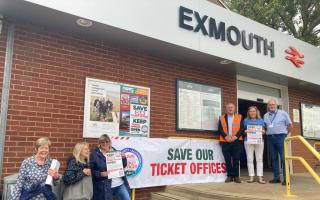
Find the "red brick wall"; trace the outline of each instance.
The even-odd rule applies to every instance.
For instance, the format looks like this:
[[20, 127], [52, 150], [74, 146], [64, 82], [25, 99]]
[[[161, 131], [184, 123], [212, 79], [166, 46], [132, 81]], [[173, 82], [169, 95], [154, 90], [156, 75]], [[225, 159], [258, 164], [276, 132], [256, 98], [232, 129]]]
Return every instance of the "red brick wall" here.
[[[151, 87], [151, 137], [186, 136], [212, 138], [213, 134], [181, 131], [175, 131], [176, 105], [176, 81], [177, 77], [219, 86], [223, 88], [223, 94], [224, 104], [230, 101], [236, 104], [236, 81], [235, 74], [225, 74], [215, 70], [217, 69], [183, 64], [176, 61], [149, 55], [148, 53], [138, 52], [132, 49], [116, 48], [104, 42], [87, 39], [64, 33], [60, 33], [42, 28], [29, 25], [18, 25], [15, 38], [13, 72], [10, 93], [7, 132], [5, 148], [3, 176], [6, 176], [17, 172], [23, 159], [33, 154], [33, 142], [39, 137], [48, 135], [53, 142], [51, 150], [52, 157], [56, 157], [63, 162], [63, 169], [66, 160], [76, 142], [82, 141], [82, 130], [85, 80], [86, 76], [99, 79]], [[320, 96], [299, 90], [289, 89], [290, 112], [292, 118], [292, 108], [299, 108], [300, 101], [311, 103], [320, 104]], [[2, 84], [6, 37], [6, 27], [0, 36], [0, 80]], [[314, 158], [298, 143], [293, 144], [293, 155], [303, 155], [310, 164], [314, 164]], [[137, 199], [149, 199], [150, 191], [162, 190], [162, 187], [137, 190]], [[300, 134], [300, 124], [294, 123], [294, 134]], [[294, 163], [296, 172], [304, 171], [300, 163]], [[94, 149], [95, 140], [88, 140]]]
[[[289, 88], [289, 99], [290, 115], [292, 119], [293, 117], [293, 109], [299, 109], [300, 107], [300, 102], [316, 104], [320, 105], [320, 93], [315, 93], [307, 92], [302, 90], [292, 89]], [[301, 142], [296, 141], [292, 143], [292, 155], [296, 156], [300, 156], [304, 157], [309, 164], [313, 167], [315, 163], [315, 158], [306, 148]], [[294, 171], [297, 172], [306, 172], [305, 168], [300, 163], [299, 161], [294, 161], [293, 163]], [[291, 135], [301, 135], [301, 124], [299, 123], [294, 123], [294, 130]], [[315, 141], [316, 140], [307, 140], [312, 144], [312, 146]], [[300, 121], [301, 123], [301, 118]]]
[[[113, 47], [101, 41], [95, 41], [64, 33], [60, 33], [29, 25], [17, 25], [14, 48], [14, 56], [11, 87], [10, 92], [7, 131], [5, 148], [3, 176], [18, 172], [22, 160], [33, 154], [33, 141], [42, 136], [48, 136], [52, 141], [51, 156], [63, 161], [63, 169], [67, 158], [71, 154], [72, 148], [77, 142], [82, 141], [83, 115], [85, 83], [85, 78], [88, 77], [150, 87], [151, 91], [151, 137], [183, 136], [212, 138], [214, 134], [196, 132], [176, 131], [176, 81], [177, 77], [219, 86], [223, 88], [224, 101], [236, 103], [236, 79], [235, 74], [227, 74], [216, 71], [213, 66], [209, 68], [182, 64], [174, 61], [149, 55], [145, 53], [139, 53], [131, 49], [124, 49]], [[137, 192], [138, 199], [148, 199], [150, 189], [144, 189]], [[89, 140], [93, 148], [97, 141]], [[155, 188], [151, 190], [158, 190], [162, 188]]]

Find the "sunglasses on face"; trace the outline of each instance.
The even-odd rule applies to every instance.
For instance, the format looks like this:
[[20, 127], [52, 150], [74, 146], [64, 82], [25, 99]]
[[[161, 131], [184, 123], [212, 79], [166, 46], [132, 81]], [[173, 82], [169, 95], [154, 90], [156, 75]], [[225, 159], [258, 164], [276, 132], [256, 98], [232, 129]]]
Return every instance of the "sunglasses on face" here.
[[111, 142], [109, 141], [103, 140], [105, 141], [99, 141], [100, 144], [109, 144]]

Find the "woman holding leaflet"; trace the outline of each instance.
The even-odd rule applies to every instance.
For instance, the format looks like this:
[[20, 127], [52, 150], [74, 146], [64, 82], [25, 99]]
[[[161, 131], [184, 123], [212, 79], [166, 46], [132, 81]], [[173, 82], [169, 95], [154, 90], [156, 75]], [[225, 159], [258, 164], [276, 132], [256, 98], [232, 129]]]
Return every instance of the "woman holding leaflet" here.
[[[245, 138], [244, 144], [245, 148], [247, 157], [247, 165], [250, 179], [249, 177], [248, 183], [252, 183], [255, 181], [254, 176], [255, 178], [254, 161], [254, 155], [256, 156], [257, 170], [257, 174], [258, 178], [257, 182], [263, 184], [267, 183], [264, 181], [263, 174], [263, 161], [264, 143], [262, 139], [262, 143], [258, 144], [252, 144], [248, 142], [248, 138], [246, 137]], [[247, 117], [243, 122], [244, 123], [245, 131], [245, 137], [246, 135], [247, 137], [248, 129], [248, 125], [262, 126], [262, 134], [265, 134], [265, 126], [264, 121], [265, 120], [261, 119], [260, 112], [257, 107], [253, 106], [252, 106], [248, 108]]]

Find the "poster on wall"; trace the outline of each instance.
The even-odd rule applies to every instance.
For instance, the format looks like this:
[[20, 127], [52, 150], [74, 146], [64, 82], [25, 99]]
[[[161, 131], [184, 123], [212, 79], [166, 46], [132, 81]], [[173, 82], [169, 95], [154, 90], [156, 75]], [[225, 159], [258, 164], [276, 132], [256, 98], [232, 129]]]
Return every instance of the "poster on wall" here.
[[130, 85], [95, 79], [87, 78], [86, 81], [85, 97], [84, 116], [84, 122], [83, 137], [88, 138], [97, 138], [102, 134], [107, 134], [110, 136], [133, 136], [148, 137], [150, 129], [150, 88]]
[[218, 128], [219, 115], [220, 116], [222, 112], [222, 89], [218, 87], [211, 86], [178, 79], [177, 82], [177, 130], [212, 131], [216, 131]]
[[300, 107], [301, 121], [301, 125], [302, 133], [303, 137], [313, 139], [320, 139], [320, 122], [319, 124], [320, 118], [320, 105], [309, 104], [305, 103], [300, 103]]
[[116, 138], [112, 138], [112, 143], [115, 148], [125, 154], [127, 161], [127, 165], [125, 169], [125, 173], [131, 188], [141, 188], [168, 185], [196, 183], [221, 182], [224, 182], [226, 178], [226, 167], [224, 158], [218, 141], [214, 140], [178, 139], [150, 138], [134, 138], [132, 137], [127, 140]]

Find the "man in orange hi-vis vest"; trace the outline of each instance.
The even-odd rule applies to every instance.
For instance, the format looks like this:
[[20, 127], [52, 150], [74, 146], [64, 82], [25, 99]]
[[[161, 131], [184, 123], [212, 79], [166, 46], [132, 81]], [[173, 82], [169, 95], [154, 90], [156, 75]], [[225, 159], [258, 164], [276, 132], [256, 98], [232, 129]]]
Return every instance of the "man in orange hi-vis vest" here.
[[220, 117], [218, 131], [220, 135], [220, 143], [225, 160], [227, 169], [227, 178], [224, 182], [228, 183], [233, 181], [237, 183], [241, 183], [239, 176], [239, 165], [240, 155], [243, 148], [243, 136], [244, 127], [242, 121], [242, 116], [235, 112], [235, 105], [232, 103], [228, 103], [226, 106], [226, 113]]

